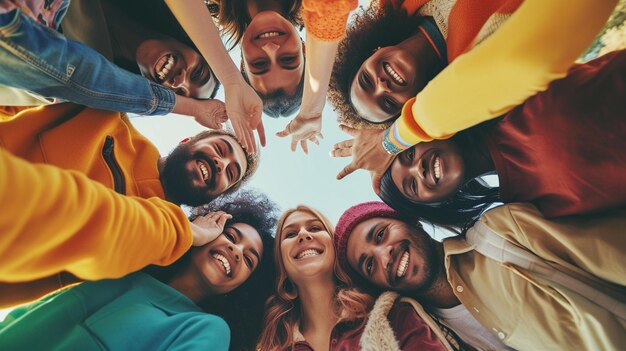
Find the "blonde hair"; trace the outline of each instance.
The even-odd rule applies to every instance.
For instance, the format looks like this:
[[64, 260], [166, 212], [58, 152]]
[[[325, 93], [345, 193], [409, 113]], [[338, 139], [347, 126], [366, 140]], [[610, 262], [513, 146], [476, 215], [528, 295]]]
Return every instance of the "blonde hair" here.
[[[277, 274], [276, 291], [267, 301], [264, 322], [265, 327], [257, 344], [257, 350], [284, 350], [294, 346], [294, 329], [301, 318], [301, 313], [297, 291], [287, 276], [280, 249], [283, 225], [288, 217], [295, 212], [307, 212], [318, 218], [322, 223], [326, 231], [332, 236], [334, 235], [334, 226], [322, 213], [308, 206], [300, 205], [295, 208], [285, 211], [278, 221], [274, 247], [274, 254]], [[364, 325], [368, 314], [373, 304], [373, 297], [362, 292], [352, 286], [352, 281], [348, 275], [340, 266], [338, 260], [335, 260], [333, 271], [336, 284], [336, 308], [334, 312], [344, 321], [359, 321], [358, 327], [354, 331], [360, 330]]]

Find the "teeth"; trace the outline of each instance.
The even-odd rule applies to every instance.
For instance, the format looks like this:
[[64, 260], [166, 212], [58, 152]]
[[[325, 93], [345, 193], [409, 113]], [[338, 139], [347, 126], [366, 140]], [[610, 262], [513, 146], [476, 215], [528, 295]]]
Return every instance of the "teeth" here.
[[439, 180], [441, 176], [440, 162], [440, 158], [438, 156], [435, 160], [434, 165], [434, 172], [436, 180]]
[[407, 250], [401, 257], [397, 272], [396, 271], [396, 276], [399, 278], [405, 275], [408, 267], [409, 256], [409, 252]]
[[405, 80], [387, 63], [384, 63], [384, 68], [387, 73], [393, 78], [396, 83], [402, 85], [406, 84]]
[[207, 180], [208, 178], [208, 171], [204, 163], [199, 163], [199, 167], [201, 171], [203, 179], [203, 180]]
[[313, 249], [308, 249], [302, 252], [297, 255], [296, 259], [301, 259], [307, 257], [320, 255], [321, 253], [320, 251]]
[[163, 66], [159, 72], [157, 72], [157, 74], [161, 80], [164, 80], [167, 75], [173, 67], [174, 63], [174, 59], [173, 55], [168, 55], [167, 61]]
[[274, 31], [270, 32], [262, 33], [262, 34], [257, 37], [259, 38], [266, 38], [275, 37], [280, 35], [280, 33], [276, 31]]
[[218, 253], [216, 253], [212, 255], [212, 256], [221, 263], [227, 275], [230, 275], [231, 271], [231, 267], [230, 264], [226, 258], [222, 255]]

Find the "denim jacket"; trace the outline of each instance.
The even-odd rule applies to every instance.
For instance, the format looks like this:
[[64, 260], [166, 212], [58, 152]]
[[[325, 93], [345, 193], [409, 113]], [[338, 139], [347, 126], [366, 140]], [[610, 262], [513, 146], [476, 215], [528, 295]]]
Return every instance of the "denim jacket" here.
[[138, 75], [129, 72], [117, 66], [94, 50], [78, 42], [70, 40], [57, 32], [38, 23], [18, 9], [0, 15], [0, 85], [24, 89], [39, 95], [82, 104], [90, 107], [121, 112], [128, 112], [147, 115], [162, 115], [171, 112], [175, 103], [175, 94], [167, 88]]

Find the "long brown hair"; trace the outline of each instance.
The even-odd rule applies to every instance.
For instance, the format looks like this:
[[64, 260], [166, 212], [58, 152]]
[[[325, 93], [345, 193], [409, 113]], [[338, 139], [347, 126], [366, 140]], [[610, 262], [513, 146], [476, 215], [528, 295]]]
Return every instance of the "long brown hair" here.
[[[241, 40], [245, 31], [251, 20], [248, 10], [247, 2], [239, 0], [205, 0], [205, 3], [216, 20], [220, 28], [221, 34], [225, 36], [230, 46], [229, 50], [234, 48]], [[302, 26], [303, 22], [300, 16], [300, 11], [303, 0], [280, 0], [281, 8], [281, 14], [295, 26]]]
[[[307, 212], [318, 218], [330, 235], [334, 235], [334, 226], [325, 216], [316, 210], [307, 206], [301, 205], [284, 212], [278, 221], [274, 247], [274, 254], [277, 276], [275, 293], [267, 300], [264, 322], [265, 327], [257, 344], [257, 350], [284, 350], [294, 346], [294, 329], [302, 316], [297, 291], [287, 276], [280, 249], [283, 225], [287, 218], [295, 212]], [[357, 331], [363, 327], [373, 303], [373, 298], [369, 295], [362, 292], [353, 287], [351, 280], [339, 265], [338, 260], [335, 260], [333, 271], [336, 284], [336, 308], [334, 312], [344, 321], [355, 322], [357, 326], [354, 331]]]

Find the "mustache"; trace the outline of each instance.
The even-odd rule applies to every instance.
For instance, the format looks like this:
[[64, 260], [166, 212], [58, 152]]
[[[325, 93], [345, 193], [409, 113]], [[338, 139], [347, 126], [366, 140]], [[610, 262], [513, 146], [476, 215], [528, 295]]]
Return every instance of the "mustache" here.
[[391, 254], [391, 260], [387, 266], [387, 278], [390, 285], [394, 286], [397, 282], [396, 275], [394, 270], [395, 264], [401, 254], [408, 250], [409, 244], [410, 244], [408, 240], [404, 240], [394, 248]]

